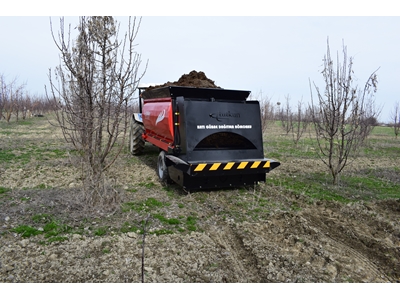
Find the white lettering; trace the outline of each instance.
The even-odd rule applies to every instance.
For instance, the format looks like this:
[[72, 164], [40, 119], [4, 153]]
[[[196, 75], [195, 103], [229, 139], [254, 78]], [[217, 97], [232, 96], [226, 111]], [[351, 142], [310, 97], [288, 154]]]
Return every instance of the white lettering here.
[[218, 129], [218, 127], [219, 126], [215, 125], [208, 124], [207, 126], [206, 124], [206, 129]]
[[221, 129], [234, 129], [234, 126], [232, 125], [227, 125], [223, 124], [225, 125], [219, 125], [218, 128]]
[[237, 124], [236, 126], [235, 124], [235, 129], [252, 129], [252, 125], [243, 125]]

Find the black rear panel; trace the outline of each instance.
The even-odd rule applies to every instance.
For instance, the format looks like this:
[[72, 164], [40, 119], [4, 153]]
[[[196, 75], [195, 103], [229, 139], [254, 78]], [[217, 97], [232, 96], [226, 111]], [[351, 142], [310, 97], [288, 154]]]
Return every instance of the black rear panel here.
[[252, 159], [259, 159], [264, 157], [263, 150], [261, 126], [259, 102], [255, 101], [245, 101], [241, 102], [229, 101], [205, 101], [178, 97], [177, 99], [180, 115], [180, 137], [182, 152], [180, 156], [183, 159], [190, 162], [199, 161]]

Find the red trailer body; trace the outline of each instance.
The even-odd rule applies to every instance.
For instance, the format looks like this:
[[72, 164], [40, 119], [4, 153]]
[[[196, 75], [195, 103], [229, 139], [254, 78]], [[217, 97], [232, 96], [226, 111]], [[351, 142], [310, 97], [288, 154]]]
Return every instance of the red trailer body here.
[[174, 137], [173, 122], [173, 117], [172, 98], [158, 98], [156, 99], [150, 99], [144, 100], [142, 115], [145, 131], [143, 135], [143, 139], [166, 151], [173, 148]]

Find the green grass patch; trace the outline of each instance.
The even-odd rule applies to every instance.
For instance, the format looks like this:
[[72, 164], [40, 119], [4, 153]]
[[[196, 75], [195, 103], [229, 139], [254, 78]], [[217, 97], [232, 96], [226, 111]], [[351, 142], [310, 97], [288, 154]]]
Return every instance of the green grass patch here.
[[6, 150], [0, 149], [0, 162], [4, 163], [8, 163], [13, 161], [15, 160], [17, 156], [13, 153], [12, 154], [12, 150]]
[[43, 223], [45, 224], [53, 221], [53, 217], [51, 215], [47, 214], [40, 214], [32, 216], [32, 220], [36, 223]]
[[52, 189], [50, 188], [52, 187], [47, 185], [43, 183], [38, 185], [34, 188], [39, 189]]
[[133, 232], [138, 233], [136, 232], [143, 233], [143, 230], [138, 227], [134, 225], [129, 223], [130, 222], [126, 222], [121, 226], [120, 230], [122, 233]]
[[32, 120], [28, 120], [27, 119], [23, 120], [19, 120], [17, 123], [18, 125], [23, 126], [28, 126], [33, 125], [34, 122]]
[[285, 157], [308, 158], [317, 158], [318, 156], [316, 151], [316, 147], [312, 139], [308, 138], [302, 138], [296, 147], [290, 135], [286, 136], [277, 138], [275, 137], [270, 139], [266, 138], [264, 141], [264, 152], [267, 157], [277, 159], [281, 159]]
[[37, 235], [42, 234], [42, 231], [39, 230], [30, 226], [24, 225], [19, 225], [19, 226], [11, 230], [11, 231], [19, 234], [23, 237], [27, 237], [26, 238]]
[[62, 224], [58, 224], [57, 222], [53, 221], [44, 226], [44, 231], [46, 239], [47, 238], [58, 236], [62, 234], [67, 234], [72, 232], [72, 227]]
[[122, 212], [126, 212], [131, 210], [139, 212], [148, 212], [153, 210], [157, 208], [159, 208], [170, 205], [170, 203], [165, 203], [157, 200], [157, 199], [151, 197], [143, 201], [133, 202], [126, 202], [122, 204]]
[[[297, 197], [302, 195], [315, 200], [340, 201], [338, 202], [346, 203], [363, 200], [378, 200], [389, 199], [398, 197], [400, 189], [400, 185], [386, 180], [370, 176], [341, 176], [339, 186], [332, 185], [330, 175], [318, 173], [298, 175], [296, 177], [288, 176], [270, 177], [269, 181], [273, 182], [275, 185], [283, 187], [289, 191]], [[296, 210], [298, 206], [293, 206], [292, 209]]]
[[150, 233], [153, 234], [154, 234], [158, 236], [159, 235], [172, 234], [175, 232], [169, 229], [159, 229], [161, 230], [156, 230]]
[[94, 235], [99, 236], [103, 236], [107, 234], [108, 228], [106, 227], [101, 227], [97, 228], [94, 232]]
[[175, 218], [167, 218], [160, 214], [155, 214], [153, 217], [157, 219], [161, 222], [169, 225], [178, 225], [182, 223], [177, 219]]
[[68, 240], [68, 237], [62, 236], [52, 236], [54, 237], [50, 237], [47, 241], [49, 243], [58, 242], [62, 242]]
[[4, 135], [6, 135], [8, 136], [14, 133], [11, 131], [1, 131], [0, 133]]
[[44, 161], [52, 159], [63, 158], [67, 156], [67, 151], [58, 149], [49, 149], [45, 144], [42, 148], [35, 146], [29, 146], [21, 148], [7, 149], [0, 149], [0, 163], [19, 163], [25, 165], [33, 160], [40, 161]]
[[171, 198], [176, 198], [177, 196], [177, 195], [174, 188], [172, 188], [168, 186], [162, 188], [164, 189], [162, 190], [166, 191], [168, 197]]
[[158, 207], [163, 207], [164, 205], [164, 203], [159, 201], [154, 198], [148, 198], [144, 203], [147, 207], [151, 208]]
[[374, 127], [371, 133], [371, 135], [383, 136], [386, 137], [386, 136], [391, 137], [395, 137], [394, 129], [393, 127], [381, 126], [378, 126]]
[[186, 226], [189, 231], [196, 231], [197, 227], [196, 226], [197, 221], [196, 217], [192, 216], [188, 216], [186, 220]]
[[49, 152], [53, 157], [54, 158], [61, 158], [66, 157], [67, 152], [66, 150], [54, 149], [53, 150], [49, 150]]
[[65, 237], [60, 236], [64, 234], [72, 233], [73, 229], [69, 226], [58, 222], [50, 215], [46, 214], [40, 214], [32, 216], [32, 221], [38, 225], [34, 227], [27, 225], [21, 225], [11, 230], [11, 231], [19, 234], [23, 237], [28, 237], [36, 235], [43, 234], [46, 239], [51, 239], [53, 240], [48, 242], [63, 240], [65, 240]]
[[12, 189], [0, 186], [0, 194], [4, 194], [10, 191]]
[[376, 159], [378, 159], [378, 157], [397, 157], [400, 155], [400, 145], [395, 145], [394, 143], [390, 143], [382, 142], [378, 140], [372, 141], [370, 140], [367, 144], [361, 151], [361, 152], [364, 156], [371, 157], [377, 157]]
[[155, 185], [155, 183], [153, 182], [149, 182], [145, 183], [140, 183], [137, 185], [148, 188], [149, 189], [154, 187]]
[[102, 250], [103, 254], [108, 254], [112, 251], [108, 248], [105, 248]]

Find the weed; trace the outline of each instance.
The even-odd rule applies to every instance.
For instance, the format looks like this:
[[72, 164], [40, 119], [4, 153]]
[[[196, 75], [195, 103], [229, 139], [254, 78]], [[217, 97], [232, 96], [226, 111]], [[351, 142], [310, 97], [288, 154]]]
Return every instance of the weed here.
[[301, 209], [298, 204], [297, 202], [293, 202], [290, 208], [295, 211], [297, 211], [301, 210]]
[[16, 155], [10, 150], [3, 150], [1, 151], [0, 152], [0, 161], [5, 162], [9, 162], [13, 161], [16, 157]]
[[163, 203], [159, 201], [154, 198], [148, 198], [144, 203], [147, 207], [151, 208], [158, 207], [162, 207], [163, 205]]
[[137, 203], [133, 202], [126, 202], [121, 205], [121, 207], [123, 212], [127, 212], [131, 210], [139, 211], [143, 209], [139, 208]]
[[347, 277], [343, 277], [343, 280], [349, 283], [353, 283], [355, 281], [349, 276], [345, 276]]
[[53, 232], [58, 230], [59, 228], [59, 226], [56, 222], [52, 221], [48, 223], [44, 226], [44, 232]]
[[164, 189], [163, 190], [167, 192], [168, 199], [169, 198], [174, 198], [176, 195], [174, 191], [174, 189], [170, 188], [172, 187], [166, 186], [162, 188]]
[[195, 217], [193, 216], [188, 216], [186, 220], [186, 225], [188, 230], [191, 231], [196, 231], [196, 229], [197, 229], [195, 225], [196, 225], [197, 221]]
[[168, 218], [168, 224], [172, 225], [176, 225], [180, 224], [180, 221], [179, 220], [174, 218], [170, 218], [169, 220]]
[[72, 227], [63, 224], [59, 224], [51, 215], [45, 214], [40, 214], [32, 216], [32, 221], [37, 224], [45, 224], [42, 228], [37, 229], [28, 225], [21, 225], [11, 230], [13, 232], [19, 233], [23, 237], [28, 237], [37, 235], [42, 234], [48, 239], [48, 242], [51, 242], [65, 240], [65, 238], [60, 236], [62, 234], [72, 233]]
[[148, 212], [153, 209], [158, 208], [160, 208], [164, 206], [168, 206], [171, 204], [167, 203], [164, 203], [159, 201], [154, 198], [150, 197], [144, 201], [136, 202], [126, 202], [122, 204], [122, 211], [125, 212], [132, 210], [139, 212], [143, 211]]
[[36, 223], [47, 223], [52, 221], [53, 219], [51, 215], [45, 214], [40, 214], [32, 216], [32, 220]]
[[25, 225], [21, 225], [17, 227], [11, 230], [11, 231], [19, 234], [23, 237], [29, 237], [41, 234], [43, 232], [39, 230], [30, 226]]
[[136, 226], [129, 224], [129, 222], [125, 222], [120, 229], [120, 230], [122, 233], [133, 232], [139, 232], [137, 231], [141, 232], [141, 230]]
[[39, 185], [35, 187], [38, 189], [51, 189], [51, 186], [44, 184], [46, 183], [41, 183], [43, 184], [39, 184]]
[[146, 183], [139, 183], [139, 186], [145, 187], [149, 189], [154, 187], [155, 185], [155, 183], [153, 182], [148, 182]]
[[104, 236], [107, 232], [107, 227], [101, 227], [97, 229], [94, 233], [96, 236]]
[[154, 234], [158, 236], [159, 235], [171, 234], [175, 233], [171, 230], [167, 229], [159, 229], [161, 230], [156, 230], [151, 233]]
[[0, 186], [0, 194], [4, 194], [11, 190], [12, 189]]
[[54, 237], [50, 237], [47, 241], [49, 243], [58, 242], [62, 242], [68, 240], [68, 238], [63, 236], [52, 236]]
[[176, 225], [180, 224], [180, 221], [178, 219], [172, 218], [169, 219], [160, 214], [155, 214], [153, 217], [159, 220], [163, 223], [171, 225]]

